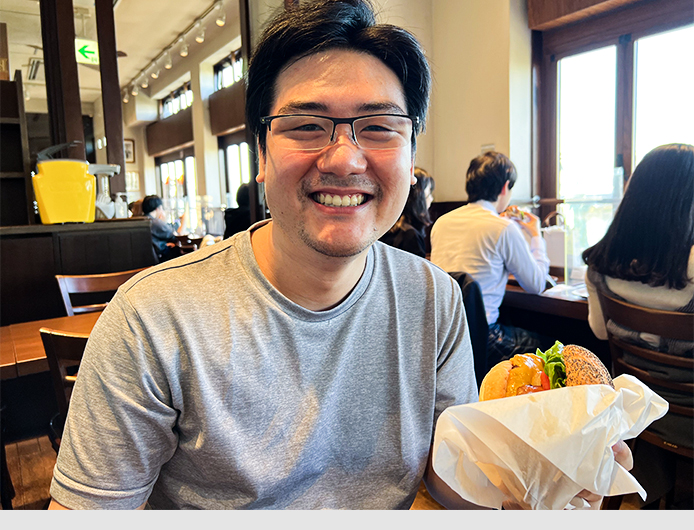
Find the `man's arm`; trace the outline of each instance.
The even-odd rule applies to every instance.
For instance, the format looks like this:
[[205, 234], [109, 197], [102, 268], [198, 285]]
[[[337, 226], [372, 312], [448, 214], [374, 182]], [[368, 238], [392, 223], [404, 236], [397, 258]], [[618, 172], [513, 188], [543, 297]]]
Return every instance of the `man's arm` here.
[[[539, 230], [539, 218], [533, 216], [524, 224], [519, 221], [514, 221], [503, 231], [499, 244], [499, 249], [506, 268], [513, 275], [524, 290], [534, 294], [538, 294], [545, 290], [547, 275], [549, 271], [549, 259], [546, 253], [546, 244]], [[520, 230], [524, 230], [532, 237], [529, 245]]]

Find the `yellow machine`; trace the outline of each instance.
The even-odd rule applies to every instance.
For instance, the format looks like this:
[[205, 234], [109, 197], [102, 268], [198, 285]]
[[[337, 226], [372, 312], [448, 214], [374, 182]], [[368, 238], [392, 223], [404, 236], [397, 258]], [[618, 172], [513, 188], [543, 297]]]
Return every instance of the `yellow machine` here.
[[95, 176], [88, 173], [88, 162], [84, 161], [63, 159], [44, 160], [37, 163], [38, 171], [32, 178], [32, 182], [42, 224], [54, 224], [74, 222], [91, 223], [95, 218], [96, 180]]

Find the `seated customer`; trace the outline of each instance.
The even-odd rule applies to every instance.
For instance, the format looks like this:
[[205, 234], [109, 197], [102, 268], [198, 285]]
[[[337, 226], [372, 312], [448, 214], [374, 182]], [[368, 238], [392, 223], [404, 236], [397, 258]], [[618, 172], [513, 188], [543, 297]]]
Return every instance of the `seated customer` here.
[[411, 188], [402, 215], [391, 229], [381, 237], [380, 241], [392, 246], [409, 252], [424, 258], [426, 257], [426, 235], [425, 230], [431, 223], [429, 208], [433, 200], [432, 192], [435, 186], [433, 177], [423, 169], [415, 167], [414, 174], [417, 181]]
[[[668, 340], [649, 334], [640, 334], [608, 322], [606, 327], [597, 295], [597, 289], [636, 305], [656, 309], [690, 313], [694, 312], [694, 147], [686, 144], [671, 144], [656, 148], [646, 155], [636, 168], [628, 182], [623, 199], [603, 239], [582, 254], [588, 268], [586, 279], [589, 307], [589, 324], [597, 337], [606, 341], [608, 329], [625, 340], [646, 348], [692, 358], [694, 346], [691, 342]], [[673, 486], [675, 476], [675, 458], [671, 453], [637, 441], [635, 448], [635, 463], [634, 474], [648, 492], [647, 503], [658, 499]], [[650, 428], [671, 443], [691, 448], [694, 435], [693, 419], [669, 412], [664, 418], [653, 423]], [[649, 371], [653, 377], [666, 377], [673, 380], [692, 379], [691, 371], [664, 374], [661, 365], [655, 374], [644, 361], [632, 356], [628, 361]], [[683, 395], [673, 390], [657, 388], [656, 392], [670, 402], [692, 406], [691, 394]]]
[[170, 224], [166, 222], [162, 199], [155, 195], [145, 196], [142, 202], [142, 213], [151, 218], [151, 224], [152, 240], [159, 263], [181, 256], [182, 252], [179, 246], [174, 227]]
[[245, 230], [250, 227], [251, 223], [250, 212], [250, 208], [249, 185], [244, 183], [238, 188], [236, 196], [237, 208], [227, 208], [224, 213], [225, 223], [225, 227], [224, 238], [226, 239], [234, 234]]
[[[431, 261], [448, 272], [468, 272], [478, 283], [482, 291], [489, 330], [487, 350], [487, 367], [519, 353], [534, 352], [536, 348], [546, 349], [552, 346], [554, 340], [516, 327], [498, 322], [499, 309], [504, 296], [509, 274], [513, 274], [522, 288], [530, 293], [539, 294], [544, 290], [549, 267], [545, 242], [541, 235], [539, 218], [523, 211], [523, 217], [508, 218], [503, 213], [511, 201], [511, 191], [517, 179], [517, 171], [510, 159], [501, 153], [489, 151], [472, 160], [467, 172], [466, 187], [469, 203], [440, 217], [433, 225], [431, 233]], [[524, 236], [524, 232], [531, 238], [529, 247]]]

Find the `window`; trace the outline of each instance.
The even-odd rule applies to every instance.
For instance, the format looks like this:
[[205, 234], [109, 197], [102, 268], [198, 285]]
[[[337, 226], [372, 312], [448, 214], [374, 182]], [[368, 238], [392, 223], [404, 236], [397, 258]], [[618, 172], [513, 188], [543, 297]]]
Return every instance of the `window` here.
[[190, 82], [188, 82], [160, 101], [159, 110], [160, 108], [160, 118], [163, 119], [179, 112], [192, 105], [193, 97], [193, 93], [190, 87]]
[[225, 180], [224, 184], [226, 191], [226, 207], [233, 208], [239, 207], [236, 201], [236, 195], [239, 187], [243, 184], [249, 184], [251, 180], [251, 158], [252, 154], [245, 140], [245, 133], [242, 131], [237, 133], [233, 133], [219, 138], [218, 142], [221, 167], [225, 168]]
[[242, 79], [243, 75], [241, 52], [241, 50], [236, 50], [214, 66], [215, 82], [215, 89], [216, 91], [229, 86]]
[[682, 66], [690, 63], [694, 54], [694, 11], [682, 0], [671, 0], [664, 9], [660, 2], [643, 3], [583, 22], [534, 34], [534, 63], [539, 75], [539, 104], [535, 109], [539, 130], [535, 139], [538, 170], [532, 181], [540, 198], [540, 216], [544, 218], [556, 210], [563, 218], [568, 231], [566, 279], [573, 273], [576, 281], [583, 276], [582, 251], [602, 238], [620, 202], [625, 184], [634, 168], [647, 152], [659, 145], [675, 142], [694, 143], [694, 100], [689, 93], [694, 82], [694, 69]]
[[192, 147], [169, 155], [162, 156], [155, 159], [155, 164], [158, 170], [159, 178], [158, 186], [160, 195], [164, 204], [164, 209], [167, 215], [167, 221], [175, 225], [182, 216], [185, 224], [180, 228], [179, 233], [193, 233], [198, 225], [199, 220], [196, 192], [196, 175], [194, 154]]

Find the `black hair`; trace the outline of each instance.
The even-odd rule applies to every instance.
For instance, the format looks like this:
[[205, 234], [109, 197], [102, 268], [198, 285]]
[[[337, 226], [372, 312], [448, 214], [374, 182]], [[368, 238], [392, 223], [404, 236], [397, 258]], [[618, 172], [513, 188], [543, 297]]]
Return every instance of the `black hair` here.
[[145, 197], [142, 201], [142, 211], [144, 215], [148, 215], [151, 212], [155, 210], [160, 206], [163, 206], [163, 201], [159, 196], [155, 195], [150, 195]]
[[467, 171], [466, 184], [466, 189], [469, 203], [481, 200], [496, 202], [507, 180], [509, 183], [509, 189], [512, 189], [517, 178], [517, 172], [514, 164], [506, 155], [493, 151], [487, 151], [471, 161]]
[[236, 196], [236, 201], [239, 207], [246, 207], [250, 205], [249, 184], [244, 183], [239, 186]]
[[668, 144], [656, 148], [649, 152], [637, 166], [627, 184], [624, 196], [604, 237], [595, 245], [585, 250], [582, 255], [584, 261], [589, 267], [606, 276], [631, 281], [637, 281], [654, 287], [663, 286], [673, 289], [683, 289], [691, 280], [687, 274], [689, 258], [694, 242], [694, 146], [686, 144]]
[[394, 72], [402, 84], [408, 114], [419, 118], [419, 124], [415, 124], [412, 142], [413, 154], [416, 146], [415, 135], [424, 130], [429, 99], [430, 83], [430, 69], [421, 46], [412, 34], [401, 28], [386, 24], [376, 24], [373, 7], [368, 0], [315, 0], [282, 10], [269, 24], [262, 34], [249, 63], [246, 81], [246, 115], [251, 131], [258, 139], [261, 154], [265, 153], [266, 139], [266, 127], [260, 123], [260, 118], [269, 114], [275, 95], [276, 80], [281, 71], [302, 58], [328, 49], [341, 49], [367, 53], [379, 59]]
[[407, 222], [416, 230], [421, 232], [432, 223], [426, 201], [426, 190], [427, 186], [431, 187], [432, 192], [436, 186], [433, 178], [428, 172], [416, 166], [414, 173], [417, 181], [411, 188], [402, 214]]

